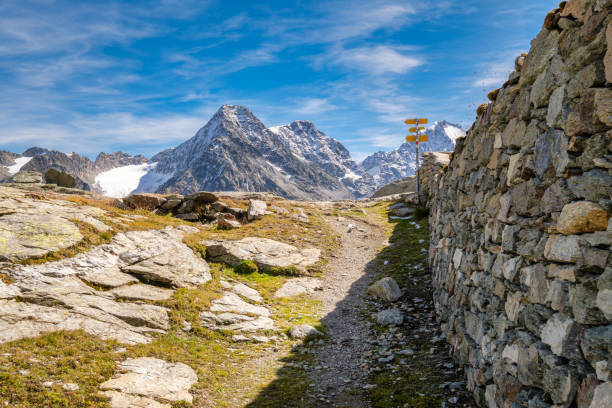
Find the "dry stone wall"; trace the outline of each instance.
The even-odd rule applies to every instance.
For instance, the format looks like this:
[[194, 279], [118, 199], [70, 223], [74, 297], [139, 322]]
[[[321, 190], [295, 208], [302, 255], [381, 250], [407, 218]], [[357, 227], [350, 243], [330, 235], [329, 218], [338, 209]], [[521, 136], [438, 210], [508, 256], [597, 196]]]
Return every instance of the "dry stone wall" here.
[[465, 138], [459, 139], [450, 162], [429, 192], [431, 239], [429, 258], [434, 278], [436, 310], [456, 359], [464, 366], [468, 385], [480, 407], [563, 407], [596, 408], [612, 406], [612, 254], [612, 222], [612, 0], [575, 0], [563, 3], [546, 17], [543, 29], [532, 42], [530, 52], [517, 58], [514, 71], [502, 88], [489, 94], [492, 103], [479, 107], [478, 117]]

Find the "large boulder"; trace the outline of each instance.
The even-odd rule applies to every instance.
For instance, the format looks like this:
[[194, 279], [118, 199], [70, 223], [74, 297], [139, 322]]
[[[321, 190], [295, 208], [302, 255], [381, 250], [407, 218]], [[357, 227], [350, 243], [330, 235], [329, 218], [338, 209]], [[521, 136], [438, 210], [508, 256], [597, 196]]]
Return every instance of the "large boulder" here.
[[213, 193], [204, 191], [200, 191], [186, 196], [185, 197], [186, 200], [190, 200], [198, 202], [207, 203], [212, 203], [218, 201], [218, 196]]
[[138, 194], [133, 194], [129, 196], [124, 198], [123, 201], [131, 207], [135, 209], [142, 209], [151, 211], [161, 206], [165, 203], [166, 199], [160, 196], [154, 194], [144, 193], [140, 193]]
[[50, 168], [45, 174], [45, 182], [48, 184], [55, 184], [61, 187], [74, 188], [77, 183], [75, 178], [71, 175], [53, 168]]
[[299, 270], [304, 270], [318, 261], [320, 254], [320, 250], [315, 248], [299, 249], [291, 245], [265, 238], [248, 237], [240, 240], [233, 241], [229, 240], [207, 241], [202, 242], [207, 246], [207, 255], [213, 262], [222, 262], [234, 266], [238, 265], [242, 260], [250, 260], [255, 262], [258, 266], [260, 270], [268, 270], [295, 268]]
[[323, 333], [318, 330], [312, 326], [305, 324], [300, 325], [292, 326], [290, 330], [290, 334], [292, 338], [297, 339], [309, 339], [319, 337], [324, 337]]
[[30, 171], [20, 171], [12, 177], [12, 182], [17, 183], [42, 183], [42, 175], [40, 172]]

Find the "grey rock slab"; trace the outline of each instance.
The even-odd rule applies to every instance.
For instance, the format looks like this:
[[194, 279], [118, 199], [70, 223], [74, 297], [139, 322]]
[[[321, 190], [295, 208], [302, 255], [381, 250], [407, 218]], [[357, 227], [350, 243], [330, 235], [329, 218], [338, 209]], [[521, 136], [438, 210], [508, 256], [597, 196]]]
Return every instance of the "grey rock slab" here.
[[320, 279], [310, 278], [305, 277], [303, 278], [295, 278], [287, 280], [275, 293], [274, 296], [276, 298], [286, 298], [293, 297], [305, 294], [311, 293], [322, 288]]
[[256, 290], [242, 283], [239, 282], [231, 286], [231, 290], [232, 292], [241, 296], [251, 301], [259, 303], [263, 301], [261, 294]]
[[203, 323], [208, 327], [218, 325], [230, 325], [247, 321], [251, 321], [256, 319], [254, 317], [235, 313], [229, 312], [220, 313], [216, 314], [208, 311], [205, 311], [200, 314]]
[[98, 393], [101, 395], [110, 399], [111, 408], [171, 408], [171, 405], [164, 403], [160, 403], [153, 399], [136, 395], [126, 394], [116, 391], [105, 391]]
[[81, 279], [92, 284], [107, 287], [113, 288], [139, 282], [136, 278], [131, 275], [121, 272], [117, 266], [113, 266], [100, 270], [92, 271], [81, 276]]
[[[173, 232], [164, 230], [160, 232], [163, 236], [147, 236], [127, 233], [127, 237], [136, 242], [137, 246], [132, 245], [131, 249], [120, 254], [120, 260], [129, 263], [121, 268], [124, 272], [132, 274], [145, 281], [158, 283], [175, 287], [191, 287], [203, 284], [211, 279], [210, 268], [205, 261], [196, 256], [194, 252], [183, 243], [176, 239], [166, 239], [177, 235]], [[163, 237], [165, 231], [169, 237]]]
[[160, 301], [169, 299], [172, 295], [174, 290], [162, 288], [144, 284], [135, 284], [133, 285], [128, 285], [115, 288], [108, 292], [112, 294], [117, 298], [131, 300], [139, 300]]
[[397, 309], [386, 309], [388, 310], [383, 310], [377, 313], [376, 318], [378, 324], [383, 325], [400, 325], [404, 322], [404, 317], [401, 311]]
[[228, 312], [240, 314], [249, 314], [268, 317], [270, 313], [268, 309], [262, 306], [253, 305], [242, 300], [237, 294], [230, 292], [225, 292], [221, 298], [213, 300], [210, 309], [213, 312]]
[[132, 326], [117, 318], [100, 312], [98, 316], [84, 315], [79, 311], [33, 304], [11, 300], [0, 300], [0, 343], [13, 341], [25, 338], [36, 337], [46, 333], [63, 330], [81, 330], [105, 340], [116, 340], [121, 343], [132, 345], [140, 343], [149, 343], [152, 339], [146, 334], [150, 329]]
[[193, 397], [189, 392], [190, 387], [199, 379], [193, 369], [184, 363], [169, 363], [156, 358], [146, 357], [125, 360], [119, 366], [119, 374], [99, 386], [102, 391], [116, 391], [127, 395], [140, 396], [156, 400], [167, 401], [185, 401], [192, 404]]
[[323, 337], [323, 333], [318, 330], [312, 326], [305, 324], [300, 325], [292, 326], [290, 330], [290, 334], [292, 338], [297, 339], [306, 339], [310, 338]]
[[250, 332], [264, 330], [278, 330], [278, 328], [274, 325], [274, 321], [270, 318], [265, 316], [260, 316], [255, 319], [241, 322], [230, 325], [226, 327], [226, 329], [244, 332]]
[[223, 262], [233, 266], [237, 265], [241, 260], [253, 260], [262, 270], [267, 270], [275, 268], [282, 268], [295, 267], [299, 269], [303, 269], [314, 264], [318, 261], [320, 254], [320, 250], [315, 248], [299, 249], [291, 245], [265, 238], [248, 237], [240, 240], [230, 241], [203, 241], [207, 248], [207, 256], [212, 260], [216, 262]]
[[402, 292], [398, 285], [394, 279], [389, 277], [386, 277], [379, 280], [373, 284], [367, 289], [367, 293], [372, 296], [377, 297], [386, 301], [393, 302], [397, 300], [402, 296]]
[[0, 241], [0, 260], [18, 261], [34, 257], [40, 257], [51, 251], [56, 251], [76, 244], [83, 238], [78, 228], [71, 220], [76, 219], [87, 222], [99, 230], [105, 230], [109, 228], [98, 218], [105, 215], [105, 211], [98, 208], [84, 205], [80, 206], [72, 202], [61, 200], [39, 200], [20, 189], [0, 186]]

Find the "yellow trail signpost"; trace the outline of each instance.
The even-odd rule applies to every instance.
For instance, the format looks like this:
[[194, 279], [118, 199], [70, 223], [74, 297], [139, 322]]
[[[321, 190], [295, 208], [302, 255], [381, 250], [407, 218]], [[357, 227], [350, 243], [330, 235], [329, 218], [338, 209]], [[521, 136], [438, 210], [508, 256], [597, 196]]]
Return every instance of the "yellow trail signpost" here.
[[415, 125], [414, 127], [410, 127], [409, 131], [415, 134], [410, 134], [406, 136], [406, 142], [416, 142], [416, 176], [417, 194], [417, 198], [420, 203], [420, 187], [419, 164], [419, 142], [428, 142], [428, 135], [418, 133], [426, 129], [423, 127], [419, 127], [419, 125], [425, 124], [429, 123], [427, 118], [416, 118], [414, 119], [407, 119], [404, 123], [408, 125]]

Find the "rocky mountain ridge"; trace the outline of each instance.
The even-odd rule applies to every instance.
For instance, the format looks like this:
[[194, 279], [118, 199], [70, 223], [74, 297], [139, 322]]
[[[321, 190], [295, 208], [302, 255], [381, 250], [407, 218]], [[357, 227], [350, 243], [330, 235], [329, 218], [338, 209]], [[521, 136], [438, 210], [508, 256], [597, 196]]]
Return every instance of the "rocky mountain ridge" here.
[[[288, 198], [303, 199], [343, 199], [367, 197], [382, 185], [414, 173], [414, 146], [406, 142], [392, 152], [377, 152], [360, 164], [355, 161], [348, 150], [341, 143], [317, 129], [312, 122], [300, 120], [284, 125], [268, 128], [245, 106], [223, 105], [208, 122], [191, 138], [174, 148], [167, 149], [153, 156], [150, 160], [140, 154], [134, 156], [119, 151], [111, 154], [100, 153], [94, 161], [75, 153], [67, 153], [35, 147], [18, 154], [0, 151], [0, 179], [8, 179], [19, 170], [44, 172], [51, 167], [75, 176], [78, 188], [95, 191], [114, 197], [122, 197], [134, 192], [151, 192], [188, 194], [203, 190], [212, 191], [268, 191]], [[439, 150], [452, 150], [454, 138], [464, 134], [460, 127], [441, 120], [429, 128], [430, 142], [423, 146], [424, 151]]]

